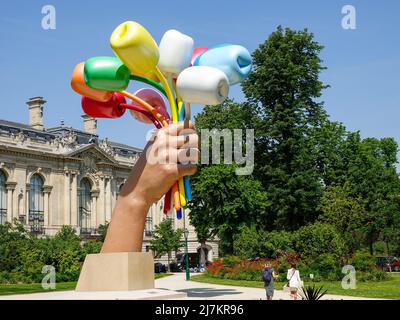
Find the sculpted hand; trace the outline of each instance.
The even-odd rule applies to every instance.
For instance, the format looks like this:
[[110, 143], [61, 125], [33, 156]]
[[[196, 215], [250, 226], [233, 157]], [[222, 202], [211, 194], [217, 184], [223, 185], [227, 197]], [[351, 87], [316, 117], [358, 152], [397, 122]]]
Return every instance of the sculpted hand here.
[[178, 179], [184, 176], [193, 175], [196, 171], [196, 164], [199, 158], [198, 137], [191, 122], [189, 122], [188, 128], [184, 130], [184, 123], [180, 122], [161, 129], [157, 133], [147, 145], [131, 172], [118, 197], [105, 241], [101, 252], [116, 252], [141, 251], [145, 220], [150, 206], [164, 195]]

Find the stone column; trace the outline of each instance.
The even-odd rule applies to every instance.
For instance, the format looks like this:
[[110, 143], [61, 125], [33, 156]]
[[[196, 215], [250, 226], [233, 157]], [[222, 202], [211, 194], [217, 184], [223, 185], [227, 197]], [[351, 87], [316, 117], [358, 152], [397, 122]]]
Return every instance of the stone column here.
[[16, 163], [15, 166], [13, 176], [13, 181], [17, 182], [16, 189], [14, 192], [14, 203], [13, 208], [15, 216], [19, 219], [19, 214], [24, 215], [26, 220], [28, 213], [27, 211], [28, 205], [26, 196], [27, 194], [25, 187], [27, 184], [27, 172], [26, 165], [20, 163]]
[[[111, 209], [112, 211], [114, 207], [116, 202], [116, 199], [118, 191], [116, 180], [111, 178]], [[112, 216], [112, 212], [111, 210], [111, 214]]]
[[97, 211], [97, 199], [99, 195], [99, 191], [92, 191], [91, 194], [92, 199], [91, 204], [91, 227], [93, 228], [97, 228], [99, 224], [98, 222]]
[[99, 185], [99, 189], [98, 208], [99, 219], [97, 221], [98, 224], [104, 224], [106, 220], [105, 211], [105, 177], [101, 177], [100, 180]]
[[19, 219], [19, 207], [18, 200], [19, 192], [19, 188], [16, 188], [13, 192], [12, 198], [13, 204], [13, 218], [15, 218]]
[[107, 179], [106, 190], [105, 194], [106, 194], [105, 204], [106, 210], [106, 221], [110, 222], [111, 220], [112, 206], [111, 202], [112, 198], [111, 185], [111, 179], [109, 176]]
[[64, 224], [67, 225], [71, 225], [71, 219], [70, 192], [70, 175], [69, 171], [65, 171], [64, 174], [64, 211]]
[[14, 213], [14, 205], [13, 196], [16, 185], [16, 183], [14, 182], [8, 182], [6, 183], [7, 197], [7, 221], [12, 223], [15, 216]]
[[29, 198], [30, 184], [27, 183], [26, 186], [25, 204], [25, 224], [28, 225], [29, 225]]
[[50, 195], [52, 188], [52, 186], [45, 186], [43, 187], [44, 199], [44, 226], [46, 227], [51, 225], [50, 210], [50, 205], [49, 201]]
[[71, 194], [71, 225], [74, 226], [78, 226], [78, 204], [77, 185], [77, 173], [73, 173], [72, 175]]

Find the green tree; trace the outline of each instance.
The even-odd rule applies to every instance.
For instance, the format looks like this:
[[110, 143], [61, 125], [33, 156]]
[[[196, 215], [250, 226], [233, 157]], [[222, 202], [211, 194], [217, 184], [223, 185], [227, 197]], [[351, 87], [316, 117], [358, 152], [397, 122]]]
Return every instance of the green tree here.
[[109, 225], [109, 222], [104, 223], [106, 224], [100, 224], [98, 228], [98, 232], [100, 236], [99, 239], [99, 241], [104, 242], [104, 240], [105, 240]]
[[172, 219], [166, 217], [163, 221], [156, 226], [154, 231], [153, 238], [150, 242], [150, 248], [154, 253], [155, 257], [160, 257], [167, 254], [168, 258], [168, 263], [167, 267], [170, 272], [170, 267], [171, 251], [178, 251], [182, 246], [181, 238], [183, 234], [183, 229], [178, 229], [174, 230], [172, 223]]
[[362, 199], [352, 197], [346, 187], [338, 186], [331, 186], [325, 191], [320, 203], [322, 214], [319, 218], [321, 222], [329, 224], [335, 227], [342, 235], [345, 240], [350, 253], [354, 252], [360, 248], [364, 239], [362, 229], [366, 219], [367, 213]]
[[73, 281], [78, 279], [81, 266], [81, 262], [83, 262], [85, 255], [85, 251], [83, 250], [80, 237], [76, 234], [74, 229], [69, 226], [62, 226], [61, 230], [52, 238], [47, 239], [47, 251], [44, 247], [42, 251], [46, 254], [47, 264], [55, 267], [58, 281]]
[[21, 223], [15, 221], [15, 223], [13, 224], [7, 222], [0, 226], [0, 271], [10, 271], [16, 268], [21, 263], [21, 259], [19, 254], [20, 250], [22, 244], [30, 239], [30, 236]]
[[319, 213], [317, 209], [322, 192], [322, 187], [319, 174], [317, 169], [312, 136], [315, 128], [319, 127], [327, 118], [322, 102], [318, 101], [325, 86], [319, 79], [320, 72], [325, 69], [319, 56], [322, 46], [313, 40], [313, 35], [306, 30], [302, 31], [296, 31], [279, 27], [253, 54], [253, 62], [254, 70], [243, 84], [243, 90], [249, 103], [258, 114], [258, 121], [254, 122], [257, 140], [256, 153], [256, 172], [266, 190], [269, 204], [265, 217], [265, 224], [272, 229], [296, 229], [308, 222], [315, 220]]
[[216, 165], [203, 167], [192, 179], [193, 185], [193, 199], [189, 204], [190, 211], [189, 215], [191, 223], [197, 231], [204, 233], [206, 229], [209, 236], [217, 235], [220, 240], [220, 249], [223, 254], [233, 254], [233, 248], [234, 236], [239, 233], [241, 226], [245, 225], [249, 225], [257, 221], [265, 210], [267, 204], [265, 200], [266, 196], [260, 182], [256, 180], [251, 176], [238, 176], [235, 172], [236, 165]]
[[390, 232], [398, 219], [400, 212], [400, 204], [399, 200], [400, 188], [400, 184], [399, 177], [396, 171], [397, 155], [398, 148], [397, 144], [393, 138], [385, 138], [381, 139], [373, 138], [368, 138], [361, 141], [357, 151], [349, 164], [349, 169], [347, 175], [347, 181], [349, 185], [350, 194], [354, 197], [363, 199], [364, 205], [366, 211], [365, 222], [362, 229], [366, 236], [366, 241], [372, 255], [373, 253], [373, 243], [380, 239], [390, 241], [386, 236], [395, 235]]
[[234, 236], [234, 254], [239, 257], [243, 259], [258, 257], [263, 257], [264, 248], [263, 243], [264, 235], [264, 231], [260, 231], [255, 228], [255, 226], [247, 227], [241, 227], [240, 233]]
[[257, 257], [274, 258], [278, 258], [284, 254], [293, 251], [293, 237], [292, 233], [284, 231], [274, 231], [270, 232], [259, 230], [254, 226], [250, 227], [246, 227], [242, 228], [240, 233], [235, 237], [234, 248], [235, 249], [234, 253], [242, 258], [252, 258]]
[[350, 163], [357, 153], [361, 139], [359, 132], [349, 132], [342, 123], [326, 120], [318, 127], [313, 128], [312, 133], [310, 137], [312, 142], [313, 148], [309, 151], [314, 152], [314, 156], [316, 160], [316, 166], [320, 177], [325, 187], [336, 185], [343, 185], [346, 181]]
[[257, 120], [256, 110], [249, 104], [245, 103], [237, 103], [230, 99], [226, 99], [222, 104], [218, 105], [205, 106], [201, 112], [197, 114], [195, 118], [196, 126], [199, 129], [231, 129], [229, 130], [238, 129], [253, 128], [254, 124], [253, 122]]
[[[240, 176], [236, 174], [237, 165], [221, 165], [201, 165], [197, 174], [191, 179], [193, 192], [193, 201], [189, 202], [191, 224], [195, 227], [200, 244], [218, 235], [220, 242], [220, 252], [228, 254], [233, 254], [233, 240], [242, 225], [249, 225], [260, 220], [260, 216], [264, 213], [267, 202], [263, 188], [259, 181], [253, 176]], [[196, 116], [196, 125], [198, 129], [205, 129], [228, 130], [252, 128], [254, 112], [248, 104], [235, 102], [231, 100], [227, 100], [219, 106], [206, 106], [203, 111]], [[221, 143], [221, 155], [223, 155], [224, 148], [224, 143]], [[224, 161], [223, 156], [219, 160]]]

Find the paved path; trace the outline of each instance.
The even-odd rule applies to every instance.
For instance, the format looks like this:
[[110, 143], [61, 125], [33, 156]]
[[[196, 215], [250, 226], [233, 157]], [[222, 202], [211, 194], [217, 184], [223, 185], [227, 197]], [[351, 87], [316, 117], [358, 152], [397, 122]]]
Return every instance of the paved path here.
[[[163, 288], [187, 293], [187, 299], [199, 300], [197, 299], [206, 300], [213, 300], [218, 299], [225, 300], [234, 300], [238, 299], [251, 300], [256, 300], [265, 299], [265, 290], [260, 288], [241, 287], [211, 284], [185, 280], [185, 273], [177, 273], [172, 276], [166, 277], [156, 280], [156, 288]], [[325, 295], [322, 299], [329, 300], [372, 300], [374, 299], [345, 296], [331, 295]], [[290, 298], [289, 293], [279, 290], [275, 290], [274, 300], [289, 300]]]
[[[101, 292], [86, 292], [64, 291], [37, 293], [18, 295], [4, 295], [0, 296], [0, 300], [18, 300], [22, 299], [35, 300], [79, 300], [83, 299], [98, 300], [120, 300], [143, 299], [165, 299], [178, 300], [182, 299], [201, 300], [236, 300], [240, 299], [247, 300], [256, 300], [265, 299], [265, 290], [261, 288], [255, 288], [209, 284], [185, 280], [185, 273], [176, 273], [176, 274], [156, 280], [155, 285], [156, 289], [141, 290], [137, 291]], [[330, 295], [326, 295], [322, 299], [331, 300], [373, 300], [371, 299], [346, 296]], [[289, 294], [280, 290], [275, 290], [274, 300], [289, 300]]]

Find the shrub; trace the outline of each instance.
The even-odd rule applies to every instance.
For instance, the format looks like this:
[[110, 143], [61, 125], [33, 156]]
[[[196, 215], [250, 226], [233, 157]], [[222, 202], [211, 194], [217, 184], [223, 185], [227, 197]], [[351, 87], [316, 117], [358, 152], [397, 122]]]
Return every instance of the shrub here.
[[235, 236], [234, 241], [234, 253], [238, 256], [244, 259], [258, 257], [263, 255], [265, 250], [263, 246], [263, 239], [262, 232], [257, 231], [255, 227], [243, 227], [238, 235]]
[[103, 243], [101, 241], [97, 241], [91, 240], [83, 244], [83, 251], [85, 256], [88, 254], [95, 254], [100, 252]]
[[284, 252], [292, 250], [293, 246], [293, 237], [291, 233], [283, 231], [271, 231], [273, 232], [260, 231], [253, 227], [243, 227], [240, 234], [235, 237], [234, 244], [234, 250], [235, 254], [244, 259], [251, 258], [260, 257], [276, 259]]
[[312, 269], [308, 272], [314, 272], [329, 280], [338, 280], [342, 277], [340, 265], [334, 255], [329, 253], [325, 253], [311, 260], [306, 264]]
[[392, 277], [387, 273], [383, 271], [378, 270], [376, 271], [372, 271], [373, 275], [374, 275], [374, 279], [375, 281], [379, 281], [390, 280]]
[[367, 251], [363, 250], [358, 250], [360, 251], [356, 251], [350, 260], [350, 264], [356, 269], [356, 271], [370, 272], [376, 270], [375, 258]]
[[239, 263], [242, 260], [238, 257], [234, 256], [227, 256], [222, 259], [222, 263], [224, 267], [231, 267]]
[[270, 258], [278, 258], [283, 252], [287, 252], [293, 250], [293, 237], [292, 233], [287, 232], [283, 231], [275, 231], [264, 234], [265, 257]]
[[99, 252], [101, 248], [101, 242], [92, 240], [82, 245], [80, 237], [76, 235], [73, 228], [65, 226], [53, 237], [36, 238], [27, 233], [23, 226], [17, 223], [14, 225], [8, 224], [0, 225], [0, 283], [24, 283], [41, 282], [44, 276], [41, 269], [46, 265], [50, 265], [54, 267], [56, 272], [57, 281], [77, 281], [83, 261], [86, 254]]
[[70, 251], [64, 251], [59, 255], [58, 268], [56, 272], [57, 281], [63, 282], [66, 281], [76, 281], [78, 280], [81, 267], [81, 264], [78, 257], [76, 252]]
[[295, 232], [294, 243], [295, 251], [300, 254], [302, 258], [309, 259], [314, 259], [323, 254], [329, 253], [338, 261], [345, 251], [345, 243], [342, 237], [332, 225], [316, 222], [316, 223], [305, 226]]
[[281, 281], [286, 281], [287, 270], [290, 268], [290, 263], [283, 257], [282, 257], [277, 260], [277, 263], [275, 267], [275, 271], [278, 273], [280, 282]]

